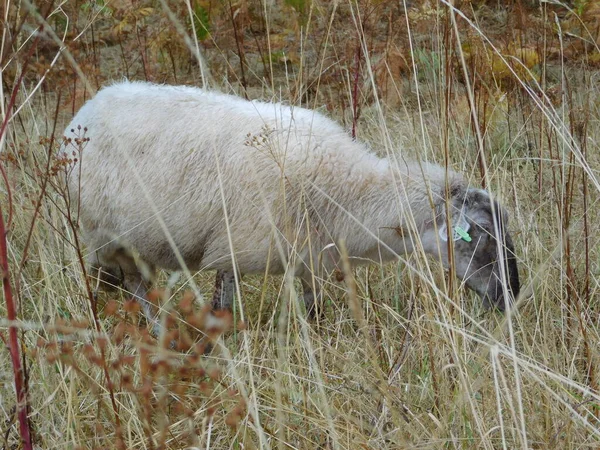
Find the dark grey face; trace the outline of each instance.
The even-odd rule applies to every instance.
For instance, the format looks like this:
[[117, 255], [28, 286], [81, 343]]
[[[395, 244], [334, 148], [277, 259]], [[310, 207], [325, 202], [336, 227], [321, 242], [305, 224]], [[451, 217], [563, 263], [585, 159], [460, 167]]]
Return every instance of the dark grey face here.
[[[486, 307], [495, 307], [502, 311], [514, 301], [520, 290], [520, 285], [516, 258], [512, 240], [507, 230], [507, 216], [496, 201], [492, 211], [492, 203], [487, 192], [477, 189], [470, 189], [465, 192], [455, 192], [452, 199], [453, 221], [453, 232], [451, 236], [454, 246], [455, 271], [467, 286], [478, 293]], [[447, 237], [447, 229], [443, 224], [437, 224], [440, 228], [440, 238], [444, 233]], [[458, 234], [462, 230], [468, 233], [465, 240]], [[509, 299], [505, 298], [505, 291], [509, 292]], [[507, 289], [503, 289], [505, 281]], [[456, 231], [457, 225], [461, 229]]]

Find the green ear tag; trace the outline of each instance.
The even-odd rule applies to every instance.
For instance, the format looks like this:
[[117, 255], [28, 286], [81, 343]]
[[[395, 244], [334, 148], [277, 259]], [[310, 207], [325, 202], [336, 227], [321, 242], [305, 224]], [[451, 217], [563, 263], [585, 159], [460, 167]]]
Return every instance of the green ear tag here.
[[462, 228], [458, 226], [455, 226], [454, 229], [456, 233], [460, 236], [460, 238], [466, 242], [470, 242], [473, 240], [472, 239], [467, 231], [466, 231]]

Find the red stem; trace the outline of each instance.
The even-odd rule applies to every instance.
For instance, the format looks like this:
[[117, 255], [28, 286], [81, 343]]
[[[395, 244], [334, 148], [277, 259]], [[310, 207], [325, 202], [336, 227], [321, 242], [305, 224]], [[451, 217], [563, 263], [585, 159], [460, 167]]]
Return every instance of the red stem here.
[[[8, 229], [5, 225], [1, 206], [0, 209], [0, 269], [7, 312], [7, 317], [10, 322], [8, 346], [11, 357], [17, 401], [17, 414], [22, 442], [25, 450], [33, 450], [28, 414], [27, 389], [24, 381], [24, 372], [20, 357], [17, 329], [14, 323], [17, 319], [15, 303], [10, 282], [10, 275], [7, 252], [7, 239]], [[39, 33], [25, 58], [21, 72], [13, 88], [12, 94], [6, 109], [7, 113], [0, 127], [0, 139], [5, 134], [12, 110], [16, 101], [16, 97], [30, 59], [37, 45], [39, 38]], [[0, 173], [6, 185], [9, 209], [8, 214], [8, 228], [12, 223], [13, 210], [11, 189], [5, 169], [0, 164]]]
[[13, 370], [17, 401], [17, 412], [21, 438], [23, 442], [23, 449], [28, 450], [33, 449], [31, 436], [28, 419], [28, 415], [27, 394], [24, 385], [24, 376], [19, 351], [17, 328], [14, 323], [16, 320], [16, 309], [11, 287], [7, 251], [6, 231], [1, 206], [0, 209], [0, 268], [8, 319], [11, 323], [9, 326], [9, 348]]

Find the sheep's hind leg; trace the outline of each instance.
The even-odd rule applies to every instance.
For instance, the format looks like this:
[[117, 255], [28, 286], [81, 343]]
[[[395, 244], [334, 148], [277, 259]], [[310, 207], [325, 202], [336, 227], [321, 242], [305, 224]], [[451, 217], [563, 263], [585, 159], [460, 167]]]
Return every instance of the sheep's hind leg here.
[[[212, 304], [213, 312], [216, 311], [227, 310], [231, 312], [233, 307], [235, 288], [235, 275], [233, 270], [216, 270], [215, 287], [212, 300]], [[205, 346], [204, 354], [210, 354], [212, 351], [214, 346], [207, 336], [204, 338]], [[211, 311], [211, 316], [216, 318], [217, 317]]]
[[235, 288], [235, 275], [233, 270], [216, 270], [215, 288], [212, 301], [212, 306], [214, 310], [232, 309], [233, 305]]
[[320, 290], [318, 288], [313, 289], [312, 275], [309, 279], [301, 278], [303, 290], [303, 299], [307, 316], [309, 320], [315, 320], [317, 317], [322, 318], [324, 313], [324, 306], [322, 296]]

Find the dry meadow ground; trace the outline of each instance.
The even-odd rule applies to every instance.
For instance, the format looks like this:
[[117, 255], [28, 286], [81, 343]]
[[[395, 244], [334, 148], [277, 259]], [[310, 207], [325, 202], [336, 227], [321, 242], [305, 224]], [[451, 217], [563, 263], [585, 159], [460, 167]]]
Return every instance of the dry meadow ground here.
[[[454, 10], [445, 1], [412, 2], [377, 0], [88, 0], [4, 0], [1, 11], [0, 208], [7, 234], [0, 244], [4, 293], [0, 307], [0, 449], [220, 449], [224, 448], [375, 449], [398, 448], [571, 449], [600, 448], [600, 254], [599, 250], [600, 138], [599, 52], [600, 2], [458, 1]], [[485, 183], [509, 209], [523, 288], [516, 308], [508, 314], [484, 310], [478, 299], [445, 273], [439, 263], [418, 254], [384, 267], [374, 265], [321, 280], [327, 301], [324, 319], [310, 324], [296, 301], [298, 285], [283, 277], [247, 276], [240, 285], [243, 311], [236, 307], [230, 330], [207, 329], [202, 325], [215, 274], [207, 270], [195, 274], [192, 283], [181, 274], [161, 273], [152, 296], [171, 331], [160, 343], [149, 335], [135, 303], [122, 291], [94, 295], [96, 281], [81, 262], [88, 250], [79, 244], [79, 229], [67, 207], [61, 176], [65, 163], [57, 158], [64, 127], [85, 100], [104, 84], [125, 78], [172, 84], [204, 85], [251, 98], [282, 101], [317, 109], [333, 117], [382, 156], [434, 161], [464, 172], [476, 187]], [[217, 344], [211, 355], [203, 355], [202, 333], [211, 334]]]

